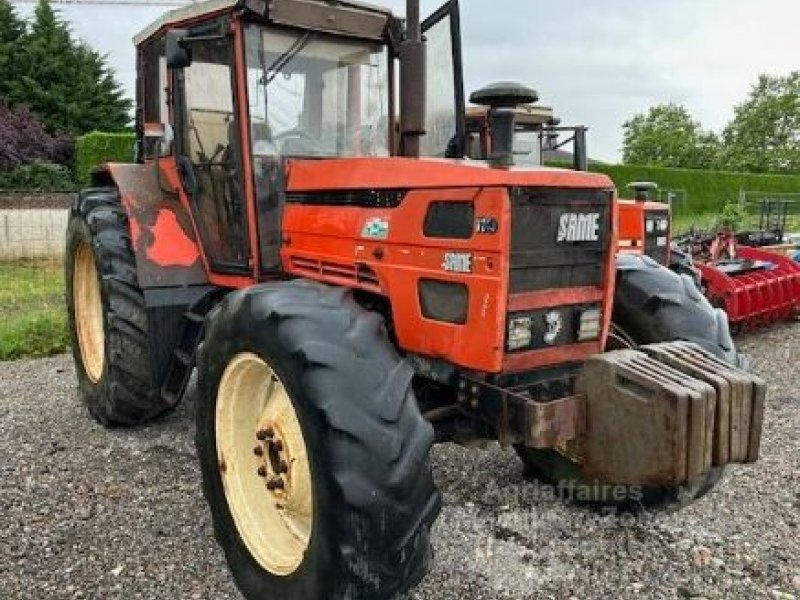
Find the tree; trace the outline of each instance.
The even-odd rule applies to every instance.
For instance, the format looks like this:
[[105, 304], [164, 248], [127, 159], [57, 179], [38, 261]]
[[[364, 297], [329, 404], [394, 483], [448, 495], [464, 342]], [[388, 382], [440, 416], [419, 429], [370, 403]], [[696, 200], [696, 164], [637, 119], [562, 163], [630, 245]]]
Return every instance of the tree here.
[[12, 5], [6, 0], [0, 0], [0, 96], [8, 96], [11, 84], [20, 77], [20, 53], [23, 46], [22, 40], [26, 32], [25, 22], [19, 19]]
[[60, 19], [47, 0], [40, 0], [28, 32], [22, 38], [25, 50], [19, 57], [21, 73], [11, 84], [7, 96], [14, 105], [26, 105], [36, 114], [50, 132], [60, 132], [75, 136], [95, 130], [115, 131], [126, 128], [130, 121], [131, 102], [125, 96], [107, 63], [106, 58], [79, 41], [73, 39], [67, 25]]
[[715, 133], [703, 131], [699, 122], [693, 120], [685, 107], [671, 103], [651, 107], [647, 114], [638, 114], [624, 124], [623, 163], [667, 167], [694, 168], [712, 168], [719, 150], [719, 141]]
[[735, 117], [725, 128], [722, 136], [724, 149], [720, 160], [721, 166], [729, 170], [754, 172], [793, 173], [800, 172], [800, 70], [785, 76], [762, 75], [752, 89], [748, 98], [735, 109]]
[[12, 171], [24, 165], [36, 162], [46, 162], [64, 164], [68, 164], [71, 160], [73, 152], [73, 145], [71, 140], [62, 136], [53, 136], [49, 134], [38, 120], [24, 107], [11, 108], [0, 99], [0, 173]]

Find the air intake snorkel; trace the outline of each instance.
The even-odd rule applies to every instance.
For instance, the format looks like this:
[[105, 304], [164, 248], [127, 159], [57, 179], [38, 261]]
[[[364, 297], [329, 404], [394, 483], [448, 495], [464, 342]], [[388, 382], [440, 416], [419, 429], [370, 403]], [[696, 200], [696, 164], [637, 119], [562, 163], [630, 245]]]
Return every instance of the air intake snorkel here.
[[518, 106], [535, 103], [539, 99], [538, 92], [524, 85], [512, 82], [502, 82], [492, 84], [474, 92], [470, 97], [471, 103], [488, 107], [489, 126], [491, 133], [491, 148], [488, 158], [490, 165], [497, 168], [508, 168], [514, 166], [514, 140], [516, 121], [516, 110]]

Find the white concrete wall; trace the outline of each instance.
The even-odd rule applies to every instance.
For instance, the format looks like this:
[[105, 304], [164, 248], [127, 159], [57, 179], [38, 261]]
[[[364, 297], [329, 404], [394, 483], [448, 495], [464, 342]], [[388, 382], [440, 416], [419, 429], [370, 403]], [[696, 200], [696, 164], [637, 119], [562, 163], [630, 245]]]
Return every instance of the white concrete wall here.
[[27, 258], [58, 258], [63, 256], [65, 243], [69, 211], [64, 209], [0, 209], [0, 260]]

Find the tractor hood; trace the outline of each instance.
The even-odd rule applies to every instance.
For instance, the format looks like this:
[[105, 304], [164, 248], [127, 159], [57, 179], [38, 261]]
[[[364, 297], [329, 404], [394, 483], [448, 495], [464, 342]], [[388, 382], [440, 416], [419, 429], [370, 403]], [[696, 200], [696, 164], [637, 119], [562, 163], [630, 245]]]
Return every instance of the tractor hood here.
[[469, 187], [541, 187], [611, 189], [615, 186], [607, 175], [552, 168], [518, 168], [504, 169], [492, 168], [483, 162], [463, 160], [394, 158], [349, 158], [324, 160], [292, 159], [288, 161], [288, 174], [287, 191], [292, 192], [314, 192], [340, 190], [375, 189], [419, 189]]

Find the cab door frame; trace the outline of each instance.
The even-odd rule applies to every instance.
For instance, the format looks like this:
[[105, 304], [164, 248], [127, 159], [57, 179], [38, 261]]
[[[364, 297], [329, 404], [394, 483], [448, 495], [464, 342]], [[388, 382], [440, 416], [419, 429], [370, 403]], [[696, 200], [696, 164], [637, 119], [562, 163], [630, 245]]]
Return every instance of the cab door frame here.
[[198, 185], [193, 162], [186, 147], [186, 140], [188, 135], [186, 85], [184, 68], [171, 69], [170, 77], [174, 103], [174, 152], [177, 170], [181, 184], [181, 192], [186, 196], [210, 276], [216, 275], [232, 275], [253, 276], [255, 264], [252, 241], [253, 231], [249, 217], [250, 193], [248, 189], [244, 155], [245, 141], [242, 137], [242, 128], [241, 103], [238, 91], [238, 81], [237, 54], [239, 43], [237, 30], [230, 19], [224, 17], [190, 25], [187, 30], [191, 41], [201, 43], [215, 39], [228, 40], [230, 61], [230, 83], [232, 114], [239, 131], [239, 148], [234, 159], [238, 163], [233, 165], [238, 172], [240, 216], [242, 232], [240, 249], [242, 253], [241, 261], [220, 260], [211, 250], [203, 214], [198, 207]]

